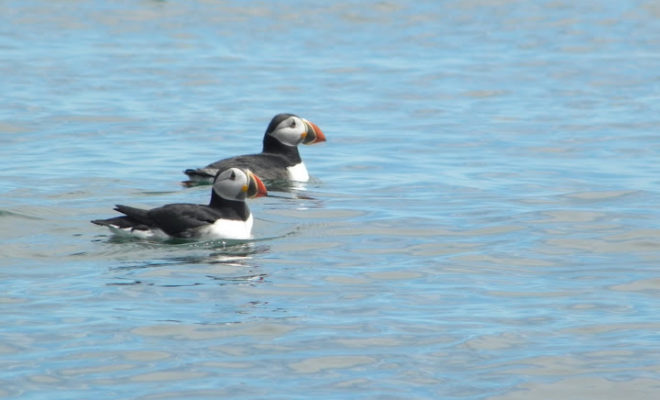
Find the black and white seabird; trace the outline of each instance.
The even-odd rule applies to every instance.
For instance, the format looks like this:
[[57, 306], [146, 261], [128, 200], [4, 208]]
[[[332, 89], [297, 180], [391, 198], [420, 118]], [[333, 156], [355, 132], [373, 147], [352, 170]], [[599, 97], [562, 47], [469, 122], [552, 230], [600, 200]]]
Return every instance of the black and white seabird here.
[[266, 195], [266, 187], [258, 177], [247, 169], [229, 168], [217, 174], [214, 181], [209, 205], [185, 204], [170, 204], [149, 210], [120, 205], [115, 206], [115, 210], [125, 214], [119, 217], [90, 221], [95, 224], [109, 227], [114, 233], [127, 234], [142, 238], [190, 238], [210, 240], [221, 239], [251, 239], [253, 218], [245, 200]]
[[300, 156], [297, 145], [302, 144], [312, 144], [326, 141], [325, 135], [317, 125], [296, 115], [283, 113], [274, 116], [268, 126], [263, 139], [263, 148], [262, 153], [237, 156], [217, 161], [202, 168], [185, 170], [184, 173], [189, 176], [190, 180], [184, 183], [189, 185], [209, 183], [218, 171], [232, 166], [249, 169], [268, 183], [290, 181], [305, 182], [309, 181], [309, 174]]

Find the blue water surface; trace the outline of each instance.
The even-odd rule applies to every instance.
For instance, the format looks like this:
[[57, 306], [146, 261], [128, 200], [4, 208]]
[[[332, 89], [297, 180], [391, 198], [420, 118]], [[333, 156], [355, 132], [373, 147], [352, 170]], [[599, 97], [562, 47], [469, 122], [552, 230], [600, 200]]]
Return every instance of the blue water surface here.
[[[336, 2], [90, 1], [58, 2], [37, 0], [0, 3], [0, 288], [0, 398], [236, 399], [651, 399], [660, 394], [660, 228], [660, 21], [660, 9], [655, 1], [340, 1]], [[88, 221], [117, 215], [111, 208], [117, 203], [147, 207], [176, 202], [207, 203], [210, 187], [183, 188], [183, 170], [233, 155], [257, 152], [270, 117], [290, 111], [319, 124], [328, 142], [299, 149], [313, 178], [308, 184], [252, 201], [255, 240], [247, 242], [168, 242], [124, 240]]]

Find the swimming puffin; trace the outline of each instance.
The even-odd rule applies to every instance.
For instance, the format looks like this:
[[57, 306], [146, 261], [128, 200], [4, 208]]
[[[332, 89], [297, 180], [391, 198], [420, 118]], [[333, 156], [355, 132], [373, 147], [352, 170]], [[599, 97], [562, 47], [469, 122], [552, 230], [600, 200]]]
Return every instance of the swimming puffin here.
[[191, 179], [183, 184], [187, 186], [193, 186], [199, 184], [210, 183], [217, 172], [230, 166], [248, 168], [268, 183], [278, 183], [292, 181], [305, 182], [309, 181], [309, 174], [300, 156], [297, 146], [301, 143], [307, 145], [326, 141], [325, 135], [317, 125], [294, 114], [283, 113], [274, 116], [267, 127], [263, 140], [263, 148], [262, 153], [237, 156], [217, 161], [202, 168], [185, 170], [184, 173]]
[[115, 233], [132, 235], [141, 238], [192, 238], [209, 240], [220, 239], [250, 239], [253, 219], [245, 200], [249, 198], [259, 197], [267, 195], [266, 188], [260, 178], [248, 170], [239, 168], [228, 168], [217, 174], [214, 181], [209, 205], [185, 204], [170, 204], [148, 210], [121, 205], [117, 205], [114, 210], [121, 212], [124, 216], [106, 219], [93, 220], [92, 223], [108, 227]]

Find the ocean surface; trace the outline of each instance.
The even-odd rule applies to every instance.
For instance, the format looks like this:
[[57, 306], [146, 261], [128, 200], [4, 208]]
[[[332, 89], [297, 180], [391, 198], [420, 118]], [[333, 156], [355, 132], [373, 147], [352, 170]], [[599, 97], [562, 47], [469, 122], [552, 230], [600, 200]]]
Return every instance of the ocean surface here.
[[[489, 0], [392, 2], [368, 0], [327, 2], [281, 1], [76, 1], [8, 0], [0, 4], [0, 399], [447, 399], [492, 400], [648, 399], [660, 397], [660, 5], [654, 0], [597, 1]], [[247, 242], [166, 242], [125, 240], [88, 221], [116, 216], [115, 203], [151, 208], [173, 202], [207, 203], [210, 187], [183, 188], [184, 170], [230, 156], [260, 151], [263, 134], [273, 114], [293, 112], [320, 125], [328, 142], [299, 149], [313, 179], [308, 184], [251, 201], [255, 239]]]

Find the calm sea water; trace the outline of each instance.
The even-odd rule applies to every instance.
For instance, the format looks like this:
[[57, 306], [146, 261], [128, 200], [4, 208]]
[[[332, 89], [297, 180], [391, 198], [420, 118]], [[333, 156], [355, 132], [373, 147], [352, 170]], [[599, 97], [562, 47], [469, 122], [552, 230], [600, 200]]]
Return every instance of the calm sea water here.
[[[0, 398], [227, 399], [649, 399], [660, 395], [660, 72], [660, 8], [656, 1], [425, 1], [253, 2], [173, 1], [11, 1], [0, 3]], [[303, 188], [252, 201], [256, 240], [248, 243], [166, 243], [117, 240], [88, 220], [112, 216], [114, 203], [151, 207], [173, 202], [207, 203], [209, 187], [182, 188], [183, 170], [233, 155], [258, 151], [267, 122], [278, 112], [294, 112], [319, 124], [329, 142], [300, 149], [314, 180]]]

